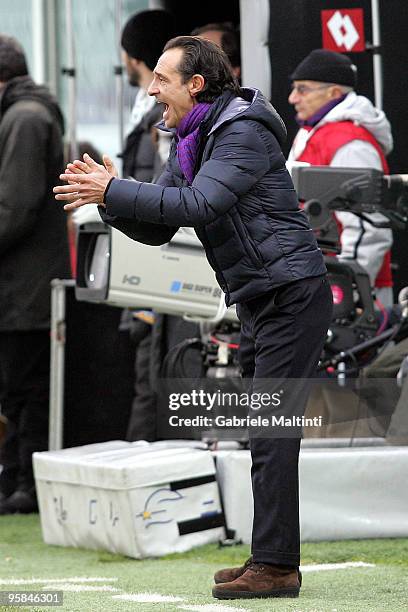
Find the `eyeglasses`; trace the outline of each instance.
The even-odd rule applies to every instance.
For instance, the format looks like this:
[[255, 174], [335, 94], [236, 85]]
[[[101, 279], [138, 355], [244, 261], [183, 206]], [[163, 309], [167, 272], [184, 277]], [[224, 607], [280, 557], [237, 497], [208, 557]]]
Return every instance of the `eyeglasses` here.
[[305, 85], [300, 84], [302, 85], [293, 85], [291, 88], [291, 93], [297, 90], [298, 94], [301, 95], [305, 95], [312, 92], [331, 87], [333, 85], [327, 84], [316, 87], [312, 87]]

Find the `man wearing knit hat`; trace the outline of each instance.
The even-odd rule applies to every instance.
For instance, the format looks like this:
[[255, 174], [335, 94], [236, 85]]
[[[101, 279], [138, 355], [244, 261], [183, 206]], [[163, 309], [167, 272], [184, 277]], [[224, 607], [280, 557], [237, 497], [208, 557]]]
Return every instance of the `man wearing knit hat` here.
[[[368, 99], [356, 94], [357, 70], [348, 56], [324, 49], [315, 49], [297, 67], [291, 76], [293, 84], [288, 102], [295, 107], [297, 121], [300, 127], [290, 152], [288, 162], [301, 161], [316, 165], [325, 165], [340, 167], [374, 168], [389, 173], [385, 157], [392, 149], [393, 143], [390, 125], [383, 111], [376, 109]], [[390, 249], [392, 245], [392, 233], [390, 229], [379, 229], [350, 213], [339, 212], [335, 214], [340, 233], [341, 251], [340, 260], [355, 259], [368, 273], [378, 299], [386, 306], [393, 304], [390, 258]], [[383, 218], [378, 213], [373, 218]]]
[[[131, 130], [127, 137], [122, 155], [124, 177], [149, 182], [161, 174], [162, 167], [168, 157], [171, 139], [169, 134], [162, 132], [160, 136], [154, 127], [160, 120], [164, 109], [146, 92], [154, 76], [153, 70], [166, 42], [175, 36], [175, 21], [171, 14], [162, 10], [146, 10], [131, 16], [123, 28], [121, 39], [122, 53], [130, 85], [139, 87], [131, 115]], [[148, 310], [133, 312], [125, 309], [122, 315], [120, 330], [129, 332], [136, 348], [135, 359], [135, 392], [126, 436], [131, 441], [141, 439], [152, 441], [156, 439], [156, 414], [157, 398], [150, 384], [150, 361], [152, 330], [155, 315]], [[154, 134], [158, 137], [155, 143]]]
[[[163, 109], [156, 104], [154, 99], [147, 94], [147, 90], [153, 78], [153, 70], [166, 42], [175, 36], [175, 24], [173, 16], [164, 10], [147, 10], [133, 15], [124, 26], [121, 39], [122, 53], [130, 85], [139, 87], [132, 113], [131, 121], [133, 129], [128, 135], [122, 155], [123, 163], [123, 175], [143, 181], [151, 181], [157, 169], [155, 165], [157, 150], [152, 140], [152, 128], [160, 120]], [[168, 149], [165, 156], [167, 160]]]

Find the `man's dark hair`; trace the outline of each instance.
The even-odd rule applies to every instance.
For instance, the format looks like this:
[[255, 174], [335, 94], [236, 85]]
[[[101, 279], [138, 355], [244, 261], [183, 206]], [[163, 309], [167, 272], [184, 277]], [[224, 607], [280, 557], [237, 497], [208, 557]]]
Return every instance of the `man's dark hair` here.
[[207, 40], [191, 36], [179, 36], [168, 41], [164, 48], [164, 52], [171, 49], [178, 48], [182, 49], [183, 53], [178, 69], [182, 77], [183, 83], [185, 83], [195, 74], [199, 74], [203, 76], [205, 81], [204, 88], [197, 96], [197, 102], [212, 102], [226, 90], [233, 91], [236, 95], [240, 95], [240, 88], [237, 79], [233, 73], [231, 64], [225, 52], [216, 44]]
[[20, 76], [24, 76], [28, 74], [27, 65], [24, 50], [18, 41], [12, 37], [6, 35], [0, 34], [0, 82], [6, 82], [15, 77]]
[[241, 66], [240, 43], [240, 38], [238, 29], [234, 26], [232, 22], [220, 22], [216, 23], [211, 23], [195, 28], [191, 33], [192, 36], [198, 36], [209, 31], [221, 32], [221, 46], [230, 61], [231, 65], [235, 68]]

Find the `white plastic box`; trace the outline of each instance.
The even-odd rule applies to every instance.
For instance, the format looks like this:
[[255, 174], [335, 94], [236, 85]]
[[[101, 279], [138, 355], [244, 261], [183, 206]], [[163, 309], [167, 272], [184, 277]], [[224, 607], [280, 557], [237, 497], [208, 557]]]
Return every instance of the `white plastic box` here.
[[56, 451], [34, 453], [33, 460], [43, 536], [45, 543], [67, 546], [102, 549], [136, 558], [156, 556], [185, 551], [197, 546], [225, 538], [224, 519], [220, 501], [213, 457], [208, 450], [171, 447], [167, 444], [130, 443], [115, 441]]
[[[302, 541], [340, 540], [349, 539], [408, 537], [408, 491], [407, 482], [408, 460], [408, 447], [378, 447], [352, 448], [302, 448], [299, 463], [301, 536]], [[235, 537], [249, 544], [251, 540], [253, 509], [251, 482], [251, 460], [250, 451], [219, 451], [215, 453], [216, 457], [217, 476], [223, 497], [227, 526], [235, 532]]]

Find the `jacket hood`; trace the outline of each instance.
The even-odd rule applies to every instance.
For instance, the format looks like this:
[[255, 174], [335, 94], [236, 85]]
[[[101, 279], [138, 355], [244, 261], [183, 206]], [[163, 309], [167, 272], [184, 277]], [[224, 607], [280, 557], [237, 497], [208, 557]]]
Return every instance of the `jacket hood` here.
[[21, 100], [32, 100], [40, 103], [47, 107], [60, 125], [62, 131], [64, 131], [64, 120], [56, 100], [45, 86], [38, 85], [28, 76], [20, 76], [9, 80], [6, 85], [3, 91], [0, 102], [0, 115], [2, 116], [10, 106]]
[[241, 88], [241, 96], [237, 97], [233, 97], [226, 107], [221, 113], [217, 119], [210, 132], [211, 134], [222, 125], [232, 120], [238, 119], [249, 119], [260, 122], [275, 135], [280, 145], [284, 145], [287, 135], [285, 124], [277, 112], [272, 105], [260, 91], [254, 88]]
[[376, 108], [369, 99], [354, 92], [350, 92], [343, 101], [336, 105], [318, 124], [319, 128], [327, 123], [343, 121], [350, 121], [367, 129], [374, 137], [380, 145], [386, 155], [393, 149], [393, 139], [390, 124], [383, 111]]

